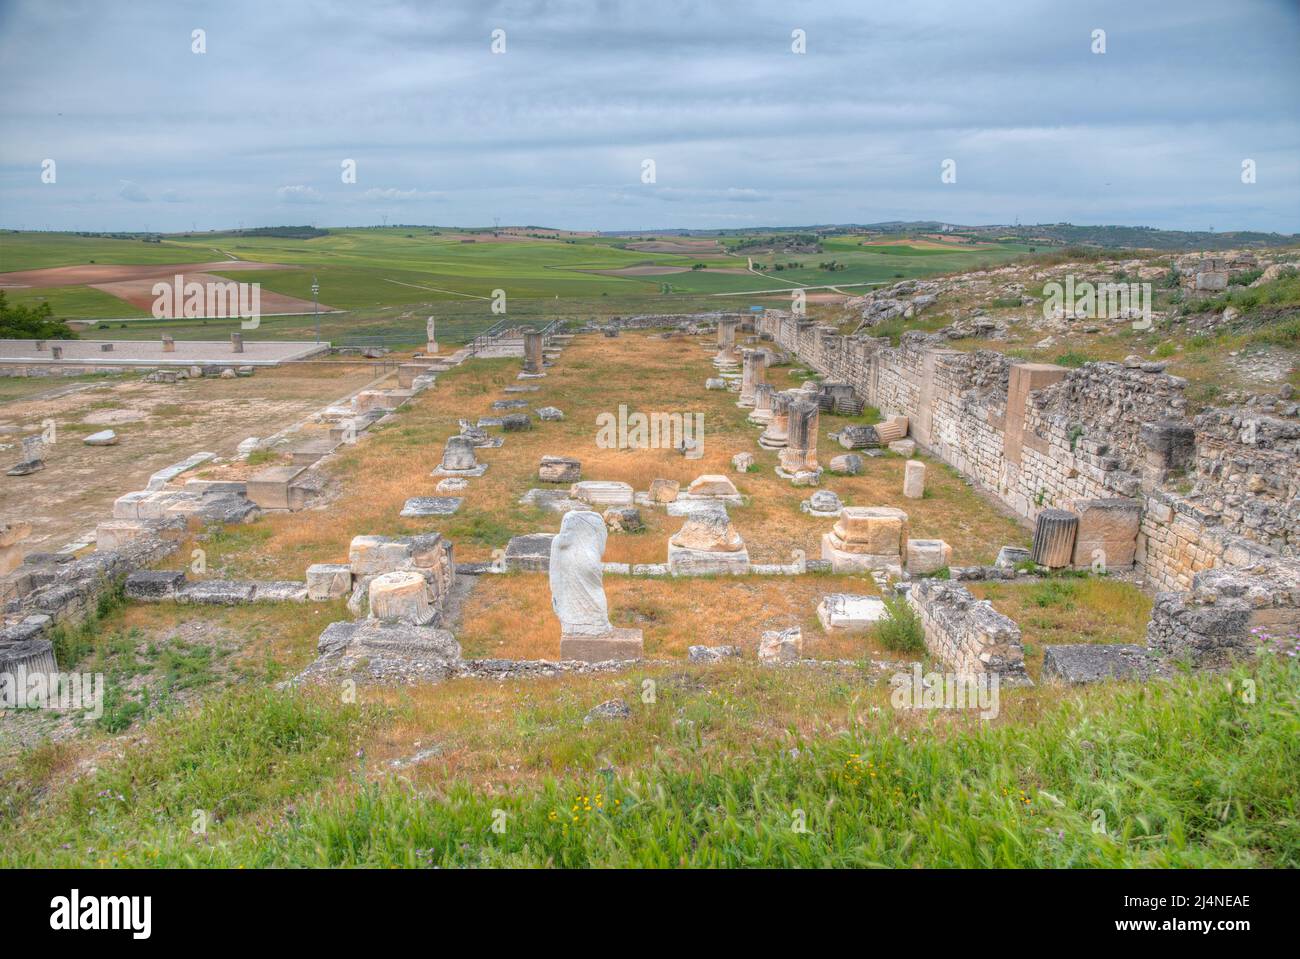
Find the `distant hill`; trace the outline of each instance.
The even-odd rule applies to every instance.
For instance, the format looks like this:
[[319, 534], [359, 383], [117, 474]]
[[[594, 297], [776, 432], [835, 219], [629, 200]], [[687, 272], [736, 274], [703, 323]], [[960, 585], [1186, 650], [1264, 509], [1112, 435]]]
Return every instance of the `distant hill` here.
[[849, 233], [878, 233], [884, 235], [905, 235], [936, 233], [983, 242], [1000, 240], [1040, 246], [1093, 246], [1110, 249], [1207, 250], [1294, 245], [1300, 243], [1300, 235], [1241, 231], [1176, 231], [1137, 226], [1106, 225], [1084, 226], [1065, 223], [1022, 225], [961, 225], [936, 221], [887, 221], [867, 224], [834, 224], [713, 230], [689, 230], [685, 229], [622, 231], [607, 235], [754, 237], [770, 234], [814, 234], [821, 237]]

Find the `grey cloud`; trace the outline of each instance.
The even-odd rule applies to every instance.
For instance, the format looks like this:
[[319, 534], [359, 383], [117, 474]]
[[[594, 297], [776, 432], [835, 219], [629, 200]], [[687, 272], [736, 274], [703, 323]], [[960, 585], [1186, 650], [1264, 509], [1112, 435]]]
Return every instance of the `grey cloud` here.
[[[57, 5], [20, 0], [0, 6], [0, 218], [72, 228], [139, 228], [120, 202], [50, 210], [50, 196], [24, 187], [33, 155], [60, 157], [60, 180], [110, 196], [122, 181], [172, 184], [189, 205], [148, 211], [151, 229], [282, 223], [286, 204], [307, 203], [325, 224], [373, 223], [378, 205], [401, 204], [404, 219], [475, 226], [493, 221], [608, 229], [723, 225], [752, 205], [768, 224], [927, 218], [973, 222], [1122, 220], [1166, 227], [1300, 230], [1300, 6], [1269, 0], [1186, 0], [1178, 4], [1012, 0], [991, 6], [958, 0], [914, 0], [894, 5], [847, 0], [800, 4], [761, 0], [740, 5], [687, 2], [377, 2], [362, 8], [343, 0], [235, 1], [194, 14], [157, 0], [124, 5]], [[358, 157], [365, 189], [339, 187], [340, 157]], [[959, 161], [958, 184], [941, 187], [937, 164], [947, 156]], [[1240, 159], [1259, 161], [1259, 182], [1247, 190], [1238, 180]], [[639, 185], [640, 160], [656, 158], [656, 188]], [[491, 29], [507, 30], [508, 53], [489, 53]], [[808, 53], [790, 53], [790, 30], [807, 30]], [[207, 54], [190, 53], [190, 30], [207, 30]], [[1091, 30], [1107, 30], [1107, 53], [1090, 54]]]

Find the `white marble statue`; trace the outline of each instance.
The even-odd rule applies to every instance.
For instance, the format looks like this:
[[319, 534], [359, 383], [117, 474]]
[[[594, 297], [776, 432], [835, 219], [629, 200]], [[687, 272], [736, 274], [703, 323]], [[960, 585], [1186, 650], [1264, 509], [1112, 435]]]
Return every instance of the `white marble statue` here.
[[429, 316], [426, 321], [426, 337], [428, 342], [436, 342], [435, 320], [435, 316]]
[[612, 631], [602, 582], [603, 568], [602, 564], [607, 535], [605, 523], [599, 513], [583, 510], [573, 510], [564, 515], [560, 531], [552, 540], [549, 567], [549, 575], [553, 608], [561, 623], [562, 633], [569, 635], [603, 635]]

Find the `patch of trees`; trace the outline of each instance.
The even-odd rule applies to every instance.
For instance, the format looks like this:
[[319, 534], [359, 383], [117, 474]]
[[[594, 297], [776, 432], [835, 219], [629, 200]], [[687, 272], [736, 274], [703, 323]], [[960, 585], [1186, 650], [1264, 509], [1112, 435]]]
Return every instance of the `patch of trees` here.
[[822, 252], [819, 238], [814, 234], [791, 234], [749, 238], [741, 240], [732, 248], [733, 252], [782, 252], [809, 253]]
[[0, 339], [74, 339], [78, 336], [61, 320], [55, 318], [48, 302], [43, 302], [35, 306], [10, 304], [4, 291], [0, 291]]
[[309, 226], [277, 226], [273, 227], [252, 228], [235, 231], [235, 235], [243, 236], [300, 239], [310, 239], [328, 236], [330, 231]]

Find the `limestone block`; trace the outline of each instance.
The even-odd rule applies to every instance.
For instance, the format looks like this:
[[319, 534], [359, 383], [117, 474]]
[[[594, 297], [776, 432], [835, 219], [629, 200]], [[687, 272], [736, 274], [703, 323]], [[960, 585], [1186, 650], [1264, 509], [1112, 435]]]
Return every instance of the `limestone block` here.
[[845, 544], [848, 551], [864, 553], [900, 555], [907, 537], [908, 521], [907, 513], [899, 509], [888, 507], [845, 507], [832, 530], [835, 536]]
[[878, 620], [884, 617], [886, 610], [883, 600], [877, 596], [845, 594], [831, 594], [823, 597], [817, 608], [818, 619], [826, 632], [863, 632], [871, 629]]
[[745, 549], [743, 540], [733, 527], [725, 509], [719, 505], [712, 508], [695, 510], [687, 517], [680, 530], [670, 538], [669, 545], [691, 550], [732, 552]]
[[539, 468], [538, 475], [540, 481], [557, 483], [566, 482], [571, 484], [581, 479], [581, 463], [577, 458], [547, 455], [542, 457]]
[[926, 465], [920, 460], [908, 460], [905, 466], [903, 488], [903, 495], [908, 498], [921, 499], [924, 494]]
[[915, 575], [921, 575], [934, 572], [951, 565], [952, 547], [944, 541], [937, 539], [907, 539], [906, 566], [909, 573]]
[[899, 455], [910, 458], [914, 455], [916, 448], [915, 440], [905, 439], [895, 441], [888, 444], [889, 450]]
[[742, 545], [738, 550], [710, 550], [694, 549], [676, 545], [670, 540], [668, 548], [668, 570], [673, 576], [692, 575], [743, 575], [749, 573], [751, 568], [747, 549]]
[[829, 466], [831, 472], [841, 475], [857, 475], [862, 472], [864, 461], [862, 457], [854, 452], [833, 457]]
[[904, 439], [908, 433], [909, 425], [908, 417], [901, 415], [890, 415], [875, 425], [879, 444], [886, 445]]
[[352, 591], [352, 570], [347, 564], [313, 564], [307, 568], [305, 575], [308, 599], [319, 601], [328, 601], [347, 595]]
[[668, 503], [676, 499], [680, 488], [680, 482], [661, 478], [653, 481], [648, 490], [650, 501], [657, 503]]
[[395, 571], [374, 576], [369, 585], [369, 612], [371, 618], [383, 621], [398, 622], [414, 625], [425, 625], [431, 623], [437, 615], [429, 603], [428, 588], [424, 577], [416, 571]]
[[571, 485], [569, 496], [594, 506], [629, 506], [634, 504], [633, 489], [628, 483], [615, 481], [585, 480]]
[[1167, 662], [1144, 645], [1111, 643], [1045, 646], [1041, 675], [1044, 683], [1075, 685], [1110, 680], [1143, 680], [1172, 672]]
[[1002, 569], [1013, 568], [1020, 563], [1029, 561], [1033, 558], [1031, 550], [1021, 547], [1009, 546], [1002, 546], [997, 555], [994, 565]]
[[690, 496], [697, 497], [720, 498], [739, 498], [739, 493], [729, 478], [720, 474], [705, 474], [698, 477], [690, 483], [687, 492]]
[[119, 441], [117, 434], [111, 429], [97, 432], [86, 436], [83, 440], [84, 444], [90, 446], [107, 446], [116, 445]]
[[641, 659], [644, 654], [642, 631], [638, 629], [624, 628], [613, 628], [607, 633], [600, 635], [570, 634], [561, 633], [560, 655], [561, 661], [598, 662], [621, 661]]
[[885, 553], [876, 553], [862, 552], [838, 538], [833, 531], [823, 535], [821, 543], [821, 559], [831, 564], [832, 571], [839, 573], [882, 571], [895, 578], [901, 577], [903, 558], [901, 552]]
[[508, 541], [504, 558], [505, 569], [513, 571], [548, 572], [552, 541], [555, 534], [537, 533], [513, 537]]
[[185, 573], [181, 571], [138, 570], [127, 577], [124, 588], [127, 598], [139, 601], [159, 601], [176, 598], [177, 590], [185, 583]]
[[454, 515], [459, 509], [463, 501], [460, 497], [432, 496], [430, 497], [413, 497], [406, 500], [399, 515], [406, 518], [416, 518], [439, 517]]
[[149, 535], [149, 527], [145, 522], [136, 520], [111, 520], [98, 525], [96, 531], [96, 551], [103, 552], [118, 549], [133, 541]]
[[357, 577], [375, 575], [389, 572], [409, 566], [411, 562], [411, 544], [394, 538], [371, 535], [358, 535], [351, 540], [349, 551], [349, 566], [353, 575]]
[[1222, 291], [1226, 289], [1229, 281], [1229, 273], [1222, 271], [1204, 271], [1195, 274], [1195, 289], [1199, 291]]
[[1141, 505], [1135, 500], [1124, 498], [1103, 499], [1075, 501], [1073, 505], [1079, 517], [1073, 555], [1073, 566], [1088, 567], [1099, 561], [1106, 569], [1131, 566], [1135, 559], [1137, 538], [1141, 515]]
[[476, 458], [474, 442], [472, 438], [464, 435], [456, 435], [448, 438], [440, 465], [433, 471], [435, 475], [480, 476], [487, 470], [487, 464], [479, 464]]
[[808, 499], [801, 502], [801, 511], [819, 517], [827, 518], [838, 517], [843, 509], [842, 504], [837, 495], [832, 490], [818, 490]]
[[296, 466], [271, 467], [250, 477], [247, 482], [247, 498], [262, 509], [281, 509], [294, 510], [301, 509], [306, 500], [306, 491], [294, 486], [295, 482], [304, 471], [304, 467]]
[[758, 651], [759, 661], [765, 663], [788, 662], [796, 661], [802, 657], [803, 643], [800, 627], [795, 626], [783, 630], [765, 631], [760, 640]]
[[744, 473], [748, 471], [754, 462], [753, 454], [746, 452], [741, 452], [734, 455], [732, 459], [733, 470], [739, 473]]

